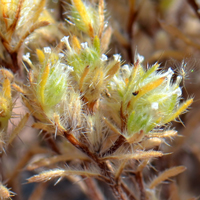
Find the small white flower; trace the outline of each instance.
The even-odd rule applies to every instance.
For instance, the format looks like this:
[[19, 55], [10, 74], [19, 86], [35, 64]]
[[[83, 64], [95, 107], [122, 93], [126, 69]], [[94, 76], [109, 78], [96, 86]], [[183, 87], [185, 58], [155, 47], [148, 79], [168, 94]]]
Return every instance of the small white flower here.
[[44, 47], [44, 52], [48, 54], [51, 54], [51, 48], [49, 47]]
[[130, 76], [131, 72], [130, 68], [128, 64], [126, 64], [122, 66], [120, 70], [122, 74], [123, 78], [128, 78]]
[[67, 46], [68, 50], [72, 51], [71, 50], [71, 47], [69, 43], [69, 36], [65, 36], [61, 39], [61, 43], [62, 42]]
[[182, 92], [181, 88], [179, 86], [173, 93], [178, 95], [176, 96], [181, 96]]
[[157, 110], [159, 108], [159, 104], [157, 102], [153, 102], [151, 105], [151, 107], [153, 110]]
[[139, 63], [142, 63], [144, 60], [144, 56], [143, 56], [139, 54], [137, 54], [137, 57], [139, 61]]
[[172, 77], [174, 73], [174, 72], [170, 67], [167, 72], [163, 73], [162, 77], [167, 77], [167, 78], [169, 81]]
[[66, 43], [68, 42], [69, 38], [69, 36], [64, 36], [61, 40], [61, 42]]
[[88, 43], [86, 42], [82, 43], [81, 42], [81, 47], [84, 49], [88, 48]]
[[102, 54], [100, 59], [103, 61], [107, 61], [108, 59], [108, 57], [104, 54]]
[[167, 74], [172, 76], [174, 73], [174, 72], [170, 67], [167, 72]]
[[67, 69], [69, 72], [73, 72], [74, 70], [72, 66], [67, 65]]
[[22, 56], [24, 62], [25, 61], [29, 63], [30, 61], [31, 63], [30, 58], [30, 53], [28, 51], [26, 54]]
[[64, 56], [64, 54], [62, 53], [60, 53], [58, 54], [59, 58], [63, 58]]
[[113, 56], [115, 61], [116, 61], [120, 62], [121, 60], [121, 55], [119, 54], [114, 54]]
[[176, 84], [179, 85], [180, 85], [180, 84], [182, 80], [182, 76], [178, 75], [180, 76], [177, 76], [176, 80]]

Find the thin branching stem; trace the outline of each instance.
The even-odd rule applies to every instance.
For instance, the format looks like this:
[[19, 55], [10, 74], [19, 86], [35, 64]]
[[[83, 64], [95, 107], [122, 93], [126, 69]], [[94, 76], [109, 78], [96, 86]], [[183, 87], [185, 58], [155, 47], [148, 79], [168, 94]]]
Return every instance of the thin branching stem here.
[[[98, 166], [101, 170], [101, 174], [109, 179], [105, 179], [108, 185], [110, 185], [111, 189], [112, 189], [113, 193], [118, 200], [127, 200], [126, 193], [123, 192], [125, 186], [122, 185], [124, 184], [120, 185], [118, 185], [116, 180], [115, 179], [113, 174], [109, 169], [109, 168], [106, 163], [107, 162], [101, 161], [99, 160], [98, 156], [91, 152], [88, 147], [81, 143], [71, 134], [71, 130], [67, 131], [64, 131], [64, 135], [71, 144], [84, 153], [94, 161]], [[133, 198], [132, 198], [132, 200], [137, 200]], [[122, 188], [121, 186], [122, 186], [124, 187]], [[126, 191], [128, 191], [127, 189]]]

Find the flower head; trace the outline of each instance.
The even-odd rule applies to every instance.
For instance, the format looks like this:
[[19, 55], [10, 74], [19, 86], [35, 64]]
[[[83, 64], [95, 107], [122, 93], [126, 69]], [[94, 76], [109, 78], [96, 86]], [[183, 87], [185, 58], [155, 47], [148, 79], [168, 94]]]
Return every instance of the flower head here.
[[[159, 64], [155, 64], [149, 69], [145, 70], [139, 60], [133, 66], [125, 65], [121, 67], [120, 71], [116, 74], [110, 82], [108, 86], [109, 92], [111, 96], [110, 98], [107, 98], [107, 104], [112, 110], [112, 106], [113, 108], [112, 116], [120, 126], [124, 126], [119, 118], [124, 117], [124, 122], [127, 126], [123, 128], [127, 131], [128, 137], [142, 130], [146, 133], [152, 130], [156, 127], [163, 125], [175, 119], [192, 103], [192, 99], [190, 99], [185, 102], [181, 104], [180, 103], [181, 90], [179, 86], [181, 80], [179, 75], [174, 83], [172, 81], [173, 72], [170, 67], [167, 72], [157, 71], [159, 67]], [[118, 110], [115, 109], [118, 104]], [[119, 119], [116, 119], [117, 115]], [[109, 108], [106, 109], [110, 110]]]
[[81, 0], [72, 0], [71, 12], [71, 16], [69, 16], [70, 20], [75, 24], [78, 29], [84, 32], [88, 35], [93, 38], [97, 34], [100, 38], [105, 27], [104, 18], [104, 1], [102, 0], [99, 1], [99, 3], [98, 7], [91, 4], [87, 4], [85, 3]]

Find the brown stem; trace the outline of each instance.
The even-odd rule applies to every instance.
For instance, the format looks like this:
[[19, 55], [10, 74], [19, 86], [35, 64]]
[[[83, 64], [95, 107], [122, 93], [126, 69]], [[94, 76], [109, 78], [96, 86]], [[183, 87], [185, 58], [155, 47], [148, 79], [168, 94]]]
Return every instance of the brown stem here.
[[103, 200], [105, 199], [103, 195], [99, 189], [95, 181], [93, 180], [95, 179], [89, 178], [88, 178], [84, 180], [85, 184], [86, 184], [88, 189], [87, 190], [87, 196], [92, 200]]
[[111, 187], [113, 192], [115, 196], [118, 200], [127, 200], [127, 198], [123, 192], [123, 191], [120, 186], [114, 185], [116, 186]]
[[5, 177], [3, 169], [3, 163], [2, 165], [3, 159], [2, 160], [3, 154], [3, 152], [0, 152], [0, 180], [2, 183], [4, 179], [5, 181], [5, 179], [4, 175]]
[[12, 61], [12, 65], [10, 69], [11, 69], [13, 73], [17, 73], [15, 72], [19, 71], [18, 61], [17, 57], [17, 55], [18, 57], [17, 52], [12, 52], [14, 53], [10, 53], [10, 54]]
[[103, 157], [106, 155], [112, 154], [121, 146], [128, 141], [126, 139], [123, 135], [120, 135], [113, 145], [105, 152], [100, 156]]
[[53, 139], [51, 134], [49, 134], [44, 131], [43, 130], [44, 136], [45, 138], [52, 150], [59, 155], [61, 155], [61, 153], [58, 147]]
[[[92, 200], [104, 200], [104, 198], [97, 186], [93, 179], [92, 178], [88, 178], [84, 180], [85, 183], [88, 187], [87, 193], [88, 197]], [[61, 153], [55, 142], [52, 138], [50, 134], [45, 134], [46, 141], [47, 141], [53, 151], [60, 155]], [[77, 145], [78, 141], [77, 142], [75, 138], [70, 137], [69, 133], [66, 133], [66, 137], [68, 137], [73, 143]], [[84, 147], [82, 146], [82, 148], [86, 148]]]
[[130, 62], [133, 63], [134, 63], [134, 58], [132, 46], [133, 46], [133, 39], [132, 35], [133, 29], [133, 25], [136, 20], [136, 18], [138, 13], [139, 12], [135, 11], [135, 0], [129, 0], [130, 4], [129, 6], [130, 10], [129, 8], [129, 12], [128, 16], [129, 14], [128, 20], [127, 31], [129, 39], [129, 46], [127, 47], [127, 51], [129, 59]]
[[199, 19], [200, 20], [199, 6], [198, 5], [195, 0], [187, 0], [188, 3], [192, 8]]
[[121, 122], [121, 132], [122, 134], [125, 130], [126, 124], [126, 116], [124, 116], [124, 114], [123, 109], [124, 111], [123, 106], [123, 102], [121, 102], [120, 112]]
[[121, 186], [123, 190], [129, 198], [129, 200], [137, 200], [137, 199], [134, 195], [129, 189], [127, 186], [126, 184], [125, 186], [125, 182], [124, 184], [122, 181]]
[[63, 133], [64, 135], [71, 144], [84, 153], [89, 157], [96, 162], [97, 159], [96, 156], [93, 155], [88, 148], [88, 147], [81, 143], [71, 134], [71, 130], [67, 130], [69, 131], [64, 131]]
[[71, 130], [67, 131], [64, 131], [63, 133], [64, 135], [71, 144], [84, 153], [94, 161], [98, 166], [101, 170], [101, 175], [107, 177], [105, 180], [111, 188], [113, 192], [113, 193], [118, 200], [127, 200], [127, 199], [124, 194], [122, 190], [120, 185], [117, 185], [113, 175], [106, 163], [107, 162], [104, 162], [100, 161], [96, 154], [92, 153], [87, 146], [81, 143], [71, 134]]
[[135, 175], [136, 180], [138, 184], [140, 192], [140, 200], [148, 200], [146, 199], [146, 195], [145, 191], [142, 177], [142, 173], [141, 172], [137, 172]]
[[64, 21], [64, 17], [63, 12], [64, 14], [64, 8], [63, 10], [64, 5], [63, 0], [59, 0], [59, 19], [62, 21]]

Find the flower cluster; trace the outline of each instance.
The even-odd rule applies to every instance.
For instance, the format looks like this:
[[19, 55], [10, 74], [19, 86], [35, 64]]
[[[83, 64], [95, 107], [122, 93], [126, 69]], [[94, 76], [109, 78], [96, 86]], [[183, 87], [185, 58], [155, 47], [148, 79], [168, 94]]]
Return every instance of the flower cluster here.
[[[110, 82], [107, 88], [110, 94], [109, 98], [104, 99], [103, 104], [104, 102], [107, 106], [105, 109], [109, 114], [112, 119], [114, 119], [116, 124], [121, 128], [124, 124], [128, 124], [121, 129], [125, 130], [128, 137], [132, 136], [136, 133], [138, 133], [142, 130], [146, 134], [151, 131], [155, 128], [166, 124], [171, 121], [176, 119], [192, 102], [192, 99], [190, 99], [180, 105], [179, 104], [180, 99], [181, 95], [181, 89], [179, 85], [181, 81], [181, 77], [179, 75], [173, 84], [172, 77], [174, 73], [170, 67], [167, 72], [159, 71], [158, 72], [159, 66], [157, 63], [145, 70], [141, 63], [142, 57], [138, 55], [138, 58], [136, 62], [133, 66], [123, 65], [117, 74], [113, 78]], [[119, 120], [123, 116], [123, 121]]]
[[[100, 0], [98, 4], [85, 3], [80, 0], [72, 0], [68, 18], [75, 31], [72, 35], [63, 37], [57, 47], [46, 47], [36, 50], [37, 61], [31, 61], [29, 52], [22, 57], [25, 62], [28, 77], [26, 83], [13, 82], [12, 87], [22, 94], [22, 100], [35, 120], [31, 127], [40, 130], [42, 134], [49, 136], [52, 149], [58, 154], [54, 159], [49, 158], [47, 162], [43, 159], [30, 164], [28, 168], [33, 169], [46, 166], [50, 167], [53, 163], [58, 162], [77, 159], [75, 163], [69, 163], [67, 168], [45, 171], [28, 179], [29, 182], [39, 182], [49, 180], [53, 178], [63, 178], [72, 174], [84, 177], [95, 177], [108, 183], [117, 199], [136, 199], [135, 194], [131, 193], [126, 181], [122, 178], [124, 174], [128, 174], [127, 169], [134, 171], [136, 177], [141, 176], [143, 168], [154, 158], [163, 156], [162, 152], [154, 149], [164, 142], [164, 138], [170, 138], [178, 133], [169, 129], [168, 123], [177, 119], [192, 103], [192, 99], [181, 101], [181, 76], [174, 77], [173, 69], [169, 68], [167, 72], [163, 71], [158, 63], [146, 68], [143, 65], [143, 57], [137, 54], [133, 64], [124, 64], [119, 53], [108, 57], [105, 52], [109, 43], [105, 38], [110, 38], [110, 33], [104, 15], [104, 1]], [[30, 1], [18, 0], [15, 4], [1, 1], [4, 6], [0, 9], [0, 36], [8, 52], [13, 52], [17, 49], [27, 35], [42, 24], [38, 20], [38, 16], [42, 12], [45, 2], [44, 0], [36, 1], [32, 7]], [[11, 117], [12, 110], [11, 83], [12, 73], [9, 78], [9, 71], [3, 70], [2, 91], [0, 97], [0, 131], [3, 132], [7, 129], [8, 121]], [[160, 182], [184, 171], [184, 167], [175, 167], [165, 172], [161, 177], [154, 180], [142, 191], [144, 196], [148, 195], [150, 199], [156, 199], [156, 194], [153, 190]], [[9, 145], [28, 120], [29, 113], [22, 118], [18, 126], [11, 135], [8, 142]], [[1, 133], [0, 142], [5, 141], [5, 135]], [[52, 135], [59, 136], [59, 140], [53, 139]], [[33, 25], [28, 27], [29, 19]]]
[[[74, 170], [70, 167], [62, 170], [58, 169], [51, 170], [32, 177], [27, 181], [32, 182], [38, 182], [53, 178], [60, 177], [62, 178], [73, 173], [77, 175], [99, 177], [112, 186], [113, 192], [116, 196], [118, 192], [123, 193], [123, 183], [118, 189], [118, 183], [125, 168], [129, 166], [129, 161], [134, 160], [144, 160], [144, 166], [153, 158], [163, 156], [163, 152], [150, 150], [164, 142], [163, 138], [169, 138], [176, 135], [176, 131], [160, 128], [174, 120], [190, 106], [193, 100], [191, 99], [180, 103], [181, 97], [181, 89], [179, 85], [182, 77], [178, 76], [174, 82], [172, 79], [174, 72], [169, 68], [167, 72], [159, 70], [159, 64], [155, 64], [147, 69], [144, 68], [142, 64], [143, 57], [138, 55], [134, 65], [121, 65], [120, 55], [116, 54], [112, 58], [108, 59], [106, 55], [99, 53], [100, 45], [96, 46], [100, 43], [99, 37], [94, 37], [90, 44], [84, 43], [80, 43], [76, 36], [71, 39], [65, 36], [60, 42], [66, 44], [67, 50], [63, 53], [59, 53], [47, 47], [43, 51], [37, 50], [39, 64], [36, 68], [30, 61], [32, 67], [29, 73], [29, 82], [30, 86], [25, 86], [24, 97], [24, 101], [37, 121], [32, 127], [40, 129], [47, 133], [54, 133], [65, 137], [77, 150], [81, 151], [89, 157], [91, 164], [91, 170], [80, 169]], [[180, 166], [180, 168], [168, 169], [173, 174], [178, 174], [186, 169]], [[81, 155], [74, 149], [81, 163], [84, 164], [85, 157]], [[61, 145], [68, 153], [69, 145], [64, 140]], [[160, 183], [157, 179], [153, 183], [149, 185], [150, 190]], [[144, 169], [136, 165], [134, 169], [139, 171]], [[41, 162], [33, 164], [37, 166], [43, 166]], [[167, 170], [165, 177], [167, 179], [170, 175]], [[112, 170], [107, 166], [106, 162], [110, 163]], [[155, 197], [153, 192], [149, 196]], [[62, 156], [61, 160], [66, 160]]]

